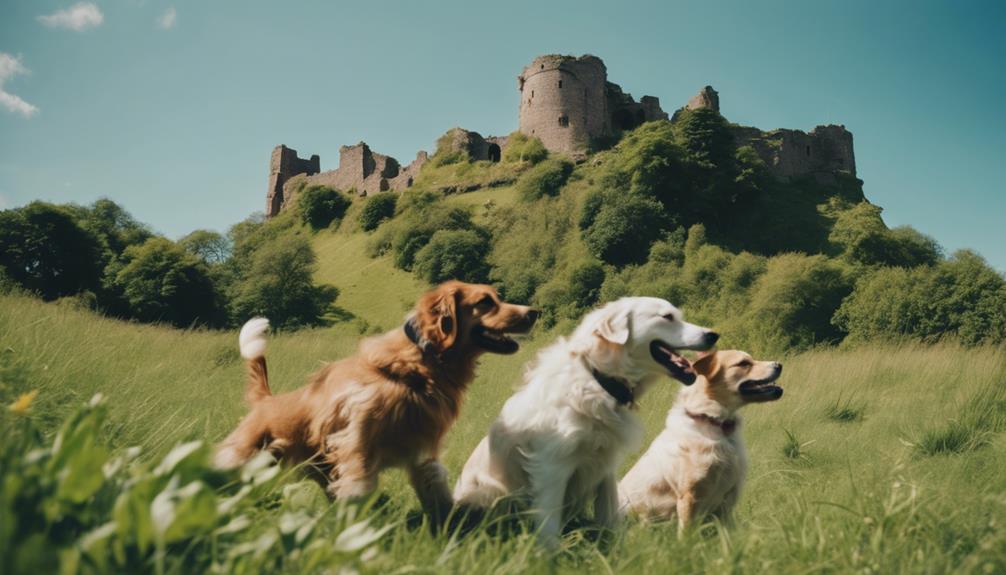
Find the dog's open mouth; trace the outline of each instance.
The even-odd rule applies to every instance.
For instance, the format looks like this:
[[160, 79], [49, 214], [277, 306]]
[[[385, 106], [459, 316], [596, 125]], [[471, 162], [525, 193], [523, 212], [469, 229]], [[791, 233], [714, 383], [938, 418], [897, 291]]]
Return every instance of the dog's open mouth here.
[[779, 399], [783, 394], [783, 388], [774, 384], [778, 380], [779, 374], [778, 373], [770, 378], [759, 380], [749, 380], [740, 384], [739, 389], [740, 395], [745, 401], [756, 402], [774, 401]]
[[655, 361], [664, 366], [672, 377], [686, 385], [691, 385], [696, 379], [696, 374], [690, 362], [669, 345], [659, 340], [653, 340], [650, 345], [650, 352]]
[[518, 342], [499, 331], [491, 330], [482, 325], [476, 325], [471, 332], [472, 341], [482, 348], [492, 353], [503, 354], [513, 354], [519, 350], [519, 346]]

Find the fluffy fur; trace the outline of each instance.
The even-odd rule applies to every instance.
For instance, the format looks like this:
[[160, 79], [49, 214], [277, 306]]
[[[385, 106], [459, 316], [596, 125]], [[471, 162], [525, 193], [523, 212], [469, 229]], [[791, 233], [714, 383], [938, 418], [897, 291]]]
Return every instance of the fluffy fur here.
[[271, 395], [264, 356], [267, 319], [255, 318], [245, 325], [239, 338], [241, 352], [247, 361], [248, 377], [245, 396], [252, 409], [218, 448], [214, 462], [225, 469], [241, 465], [261, 449], [268, 449], [279, 457], [292, 462], [310, 462], [334, 498], [366, 497], [376, 488], [379, 472], [389, 467], [405, 467], [422, 506], [436, 524], [449, 512], [452, 502], [444, 468], [439, 461], [440, 442], [457, 417], [464, 393], [473, 378], [477, 359], [483, 352], [514, 353], [518, 345], [503, 334], [529, 331], [539, 313], [527, 307], [501, 302], [493, 287], [451, 281], [423, 295], [407, 322], [408, 331], [401, 328], [362, 341], [356, 355], [328, 364], [310, 378], [308, 385], [289, 393]]
[[708, 349], [718, 336], [706, 329], [684, 322], [680, 311], [666, 301], [654, 298], [623, 298], [589, 314], [569, 338], [564, 338], [542, 351], [524, 376], [525, 386], [507, 401], [496, 421], [470, 457], [454, 490], [457, 501], [468, 506], [487, 508], [502, 496], [513, 495], [518, 502], [530, 507], [545, 545], [555, 545], [565, 520], [593, 501], [596, 521], [611, 527], [618, 519], [615, 471], [623, 456], [640, 444], [643, 432], [630, 404], [621, 404], [597, 382], [595, 371], [621, 379], [637, 400], [651, 383], [671, 370], [667, 354], [661, 362], [650, 348], [654, 341], [676, 349]]
[[713, 515], [728, 523], [741, 491], [746, 474], [747, 458], [741, 435], [737, 410], [748, 403], [756, 401], [772, 401], [782, 396], [782, 389], [774, 384], [783, 369], [780, 363], [753, 360], [749, 354], [738, 351], [719, 351], [701, 358], [693, 365], [699, 375], [695, 385], [681, 391], [667, 417], [665, 428], [619, 484], [619, 495], [621, 507], [650, 520], [669, 520], [676, 516], [681, 531], [703, 516]]

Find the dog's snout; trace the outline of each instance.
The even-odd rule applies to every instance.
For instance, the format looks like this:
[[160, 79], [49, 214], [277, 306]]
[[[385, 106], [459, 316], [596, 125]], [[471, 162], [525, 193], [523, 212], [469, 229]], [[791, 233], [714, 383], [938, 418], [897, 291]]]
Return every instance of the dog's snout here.
[[709, 347], [714, 346], [720, 337], [718, 333], [710, 331], [704, 335], [704, 343]]
[[783, 369], [783, 365], [781, 363], [777, 362], [773, 362], [772, 366], [774, 370], [777, 374], [781, 374]]

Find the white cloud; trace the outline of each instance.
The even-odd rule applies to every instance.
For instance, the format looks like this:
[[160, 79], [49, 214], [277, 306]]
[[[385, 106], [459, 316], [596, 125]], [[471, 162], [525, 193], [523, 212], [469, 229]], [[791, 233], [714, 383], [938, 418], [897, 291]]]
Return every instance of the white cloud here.
[[76, 31], [83, 31], [89, 28], [96, 27], [103, 23], [104, 16], [100, 10], [93, 2], [79, 2], [68, 9], [60, 10], [48, 15], [42, 15], [37, 18], [41, 23], [49, 27], [70, 29]]
[[158, 19], [157, 23], [158, 27], [164, 30], [170, 30], [175, 26], [177, 17], [176, 9], [173, 7], [169, 7]]
[[9, 111], [26, 117], [30, 117], [39, 111], [37, 107], [25, 101], [21, 98], [4, 90], [4, 85], [7, 79], [20, 74], [28, 74], [29, 70], [23, 66], [19, 58], [14, 57], [9, 54], [0, 52], [0, 104]]

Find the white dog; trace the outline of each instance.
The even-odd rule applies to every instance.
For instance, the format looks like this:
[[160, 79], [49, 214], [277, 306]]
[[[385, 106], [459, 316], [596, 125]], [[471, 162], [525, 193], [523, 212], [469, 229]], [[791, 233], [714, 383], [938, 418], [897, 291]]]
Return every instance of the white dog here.
[[774, 401], [782, 397], [783, 391], [776, 383], [782, 371], [781, 363], [767, 361], [756, 361], [746, 352], [732, 350], [709, 353], [693, 363], [699, 379], [695, 385], [681, 391], [667, 417], [665, 429], [618, 485], [621, 507], [651, 520], [666, 520], [677, 516], [679, 529], [683, 531], [695, 520], [707, 515], [715, 515], [729, 525], [732, 510], [739, 496], [746, 475], [747, 457], [739, 431], [740, 422], [735, 412], [748, 403]]
[[498, 419], [470, 457], [455, 488], [455, 499], [464, 506], [489, 507], [501, 496], [513, 495], [531, 507], [543, 544], [555, 546], [566, 519], [583, 510], [588, 502], [593, 500], [595, 520], [605, 526], [613, 526], [619, 518], [615, 472], [625, 453], [639, 446], [644, 432], [633, 411], [634, 403], [654, 380], [667, 374], [687, 385], [697, 378], [689, 362], [677, 352], [684, 349], [703, 350], [713, 347], [719, 336], [708, 329], [685, 322], [679, 309], [659, 298], [633, 297], [620, 299], [588, 314], [570, 338], [564, 338], [542, 351], [524, 376], [526, 385], [506, 402]]

